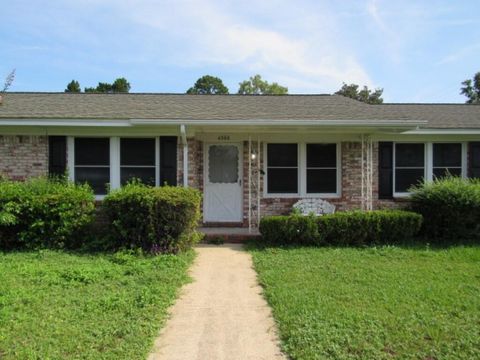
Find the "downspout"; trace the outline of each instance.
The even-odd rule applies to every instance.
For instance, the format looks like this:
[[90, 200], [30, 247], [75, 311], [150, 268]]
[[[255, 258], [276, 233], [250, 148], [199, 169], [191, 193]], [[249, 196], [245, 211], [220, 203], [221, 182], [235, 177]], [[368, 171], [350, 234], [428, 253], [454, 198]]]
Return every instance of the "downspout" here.
[[186, 132], [186, 128], [184, 124], [180, 125], [181, 138], [183, 147], [183, 185], [184, 187], [188, 187], [188, 146]]

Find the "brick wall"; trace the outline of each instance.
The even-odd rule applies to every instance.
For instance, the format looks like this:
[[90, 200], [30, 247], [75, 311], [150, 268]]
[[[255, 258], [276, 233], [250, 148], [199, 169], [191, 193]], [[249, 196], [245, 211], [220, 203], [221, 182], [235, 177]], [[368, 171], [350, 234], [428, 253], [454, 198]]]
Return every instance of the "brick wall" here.
[[[339, 211], [357, 209], [361, 209], [361, 168], [362, 154], [360, 142], [341, 142], [341, 196], [337, 198], [330, 198], [326, 200], [335, 205]], [[189, 153], [189, 186], [203, 190], [203, 167], [204, 165], [203, 142], [193, 139], [188, 139]], [[261, 196], [260, 207], [261, 216], [272, 215], [287, 214], [291, 212], [292, 205], [301, 198], [267, 198], [263, 197], [263, 188], [264, 182], [263, 175], [260, 176], [260, 192]], [[405, 206], [404, 202], [389, 200], [378, 200], [378, 143], [373, 143], [373, 209], [386, 208], [395, 208]], [[243, 141], [243, 225], [248, 226], [248, 212], [249, 186], [248, 167], [249, 163], [248, 142]], [[260, 167], [263, 169], [264, 154], [262, 153]], [[252, 148], [257, 149], [257, 143], [252, 141]], [[181, 158], [179, 161], [179, 168], [183, 167]], [[263, 143], [259, 149], [263, 152]]]
[[48, 171], [48, 141], [46, 136], [14, 136], [0, 135], [0, 174], [12, 180], [23, 180], [29, 177], [47, 175]]
[[[362, 174], [361, 170], [362, 152], [360, 142], [341, 142], [341, 197], [324, 199], [335, 205], [338, 211], [352, 210], [361, 208], [361, 182]], [[301, 198], [261, 198], [261, 215], [272, 215], [287, 214], [291, 212], [292, 206]], [[406, 202], [390, 200], [382, 200], [378, 199], [378, 142], [373, 143], [373, 209], [394, 208], [399, 208], [405, 206]]]

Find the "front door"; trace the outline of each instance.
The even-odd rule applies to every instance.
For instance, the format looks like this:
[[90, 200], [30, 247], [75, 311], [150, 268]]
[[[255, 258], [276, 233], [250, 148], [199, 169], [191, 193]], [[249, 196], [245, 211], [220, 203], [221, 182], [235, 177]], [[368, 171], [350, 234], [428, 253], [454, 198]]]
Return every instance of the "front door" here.
[[204, 222], [242, 222], [242, 173], [241, 144], [221, 143], [223, 144], [206, 144], [205, 153], [204, 210]]

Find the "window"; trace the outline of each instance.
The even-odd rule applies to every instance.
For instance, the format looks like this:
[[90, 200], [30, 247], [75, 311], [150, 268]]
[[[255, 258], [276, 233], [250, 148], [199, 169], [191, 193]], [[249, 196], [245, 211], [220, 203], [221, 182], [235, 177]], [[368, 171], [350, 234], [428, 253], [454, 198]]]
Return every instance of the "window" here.
[[208, 151], [208, 162], [209, 166], [208, 173], [208, 179], [210, 183], [234, 183], [238, 182], [239, 172], [238, 174], [239, 154], [239, 148], [235, 145], [228, 145], [210, 145]]
[[120, 141], [120, 179], [121, 185], [125, 185], [129, 181], [133, 179], [138, 179], [145, 184], [154, 186], [156, 182], [155, 139], [153, 138], [122, 138]]
[[267, 144], [267, 193], [290, 194], [294, 194], [298, 193], [298, 144]]
[[88, 183], [92, 188], [95, 194], [101, 195], [105, 195], [107, 192], [108, 183], [110, 182], [110, 145], [109, 138], [75, 138], [74, 147], [74, 165], [75, 183]]
[[307, 193], [337, 193], [337, 148], [336, 144], [306, 144], [306, 187]]
[[397, 143], [395, 146], [395, 170], [394, 174], [395, 192], [398, 193], [406, 193], [411, 186], [420, 183], [425, 176], [425, 145], [422, 143]]
[[458, 176], [462, 176], [462, 143], [434, 143], [433, 146], [433, 174], [434, 178], [444, 177], [448, 175]]

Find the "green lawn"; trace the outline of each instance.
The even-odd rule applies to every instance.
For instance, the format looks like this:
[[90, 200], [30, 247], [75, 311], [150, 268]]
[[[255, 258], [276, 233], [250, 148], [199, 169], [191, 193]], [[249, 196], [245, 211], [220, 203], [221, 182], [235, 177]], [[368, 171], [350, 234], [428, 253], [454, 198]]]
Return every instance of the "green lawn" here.
[[174, 302], [180, 286], [188, 281], [187, 270], [194, 256], [193, 251], [179, 256], [168, 255], [155, 257], [144, 257], [125, 254], [107, 255], [83, 255], [49, 251], [0, 254], [0, 359], [145, 359], [166, 317], [166, 309]]
[[341, 248], [282, 248], [252, 249], [255, 267], [279, 327], [284, 350], [294, 359], [422, 359], [427, 360], [442, 359], [480, 359], [480, 247], [457, 247], [438, 250], [384, 247], [363, 249]]

